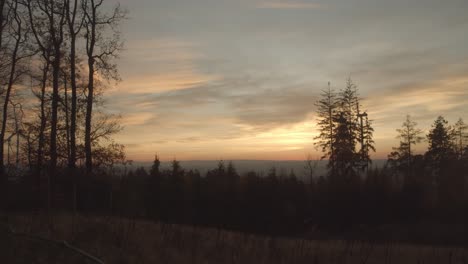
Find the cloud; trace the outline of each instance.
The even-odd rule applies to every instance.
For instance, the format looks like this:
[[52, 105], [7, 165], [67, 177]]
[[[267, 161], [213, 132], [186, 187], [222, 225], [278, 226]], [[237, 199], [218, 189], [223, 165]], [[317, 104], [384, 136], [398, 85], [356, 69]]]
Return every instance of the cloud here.
[[323, 8], [323, 5], [316, 3], [307, 2], [301, 1], [289, 1], [286, 0], [282, 1], [264, 1], [258, 4], [256, 8], [267, 9], [319, 9]]
[[130, 93], [156, 93], [166, 91], [172, 91], [176, 90], [185, 89], [192, 87], [198, 86], [216, 79], [216, 77], [199, 74], [191, 70], [183, 72], [180, 71], [178, 72], [156, 73], [149, 76], [135, 76], [127, 79], [124, 84], [120, 87], [120, 91], [124, 90]]
[[[466, 119], [467, 91], [466, 73], [468, 69], [467, 34], [468, 18], [465, 13], [468, 1], [444, 1], [428, 0], [423, 7], [419, 1], [394, 0], [376, 3], [370, 0], [284, 0], [201, 0], [145, 1], [130, 6], [138, 7], [131, 22], [129, 42], [120, 67], [124, 80], [120, 88], [109, 94], [109, 108], [123, 113], [126, 129], [119, 136], [123, 143], [129, 144], [129, 155], [151, 159], [156, 151], [167, 158], [215, 159], [220, 158], [304, 158], [304, 151], [313, 151], [311, 141], [315, 132], [314, 103], [320, 91], [329, 80], [338, 91], [350, 74], [360, 88], [364, 106], [375, 121], [375, 135], [379, 157], [384, 157], [397, 142], [395, 132], [409, 112], [426, 132], [438, 114], [442, 114], [452, 123], [460, 116]], [[309, 11], [320, 10], [311, 16]]]
[[[187, 112], [199, 115], [198, 121], [211, 117], [227, 117], [238, 126], [247, 126], [257, 131], [265, 131], [302, 122], [315, 110], [314, 103], [317, 98], [318, 88], [314, 88], [314, 84], [298, 84], [294, 83], [284, 84], [285, 80], [279, 76], [267, 78], [254, 78], [247, 76], [236, 76], [202, 84], [191, 88], [145, 95], [138, 99], [132, 98], [133, 105], [145, 111], [155, 111], [161, 114], [176, 115]], [[265, 85], [272, 82], [272, 85]]]
[[309, 115], [315, 111], [314, 103], [317, 98], [317, 90], [307, 86], [286, 86], [278, 89], [268, 89], [250, 94], [233, 97], [231, 103], [233, 109], [236, 109], [236, 116], [237, 120], [240, 124], [247, 125], [259, 131], [267, 131], [279, 127], [287, 126], [299, 123], [307, 119]]
[[118, 141], [130, 145], [128, 154], [134, 158], [151, 157], [155, 151], [166, 157], [173, 157], [189, 159], [202, 159], [213, 155], [221, 149], [224, 158], [241, 157], [240, 153], [249, 153], [250, 157], [259, 152], [277, 153], [288, 153], [289, 157], [304, 158], [304, 146], [312, 147], [312, 142], [315, 132], [313, 113], [317, 90], [310, 84], [289, 83], [288, 78], [281, 76], [268, 77], [238, 75], [214, 81], [190, 88], [155, 93], [123, 94], [112, 98], [115, 104], [131, 111], [123, 115], [126, 126], [125, 132], [118, 136]]
[[175, 38], [166, 38], [162, 37], [153, 39], [134, 41], [129, 46], [123, 58], [129, 63], [122, 65], [122, 70], [124, 82], [119, 89], [113, 91], [115, 92], [138, 93], [153, 93], [172, 90], [184, 89], [200, 85], [218, 78], [216, 76], [207, 74], [201, 71], [199, 65], [206, 57], [198, 51], [196, 43]]
[[129, 113], [122, 117], [121, 124], [124, 126], [133, 126], [146, 125], [149, 120], [153, 119], [156, 114], [155, 113], [143, 112], [137, 111], [139, 112], [133, 113]]

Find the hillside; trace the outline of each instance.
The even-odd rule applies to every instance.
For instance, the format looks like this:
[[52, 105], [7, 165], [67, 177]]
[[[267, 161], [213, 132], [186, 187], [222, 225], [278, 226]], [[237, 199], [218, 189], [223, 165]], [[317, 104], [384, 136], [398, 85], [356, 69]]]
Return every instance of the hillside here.
[[[10, 225], [19, 235], [12, 235], [5, 229], [1, 229], [0, 244], [0, 257], [3, 263], [97, 263], [83, 257], [84, 254], [89, 254], [106, 263], [280, 263], [390, 263], [466, 263], [468, 253], [465, 248], [457, 248], [409, 245], [393, 243], [377, 243], [357, 241], [311, 241], [300, 239], [274, 238], [213, 229], [166, 224], [115, 217], [77, 216], [66, 214], [49, 216], [45, 215], [28, 215], [2, 216], [2, 222]], [[57, 242], [57, 241], [67, 241], [68, 248]]]

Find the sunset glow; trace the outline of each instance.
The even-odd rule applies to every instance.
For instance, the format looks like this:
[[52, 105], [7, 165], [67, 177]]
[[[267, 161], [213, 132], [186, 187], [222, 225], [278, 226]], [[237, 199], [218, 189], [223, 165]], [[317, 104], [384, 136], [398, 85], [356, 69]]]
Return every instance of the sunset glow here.
[[[317, 135], [314, 103], [329, 81], [337, 92], [344, 87], [346, 79], [350, 76], [359, 87], [364, 106], [374, 123], [377, 152], [373, 154], [373, 158], [385, 158], [397, 142], [395, 129], [399, 127], [407, 114], [411, 114], [424, 131], [428, 131], [434, 119], [442, 113], [451, 123], [460, 118], [468, 119], [466, 108], [468, 101], [468, 49], [466, 45], [468, 24], [466, 1], [429, 1], [431, 8], [424, 8], [415, 1], [380, 1], [378, 6], [371, 0], [331, 1], [286, 0], [282, 1], [247, 0], [157, 1], [142, 0], [126, 5], [132, 15], [123, 30], [127, 42], [119, 64], [123, 82], [108, 91], [109, 111], [122, 114], [125, 128], [116, 139], [126, 145], [128, 158], [139, 160], [151, 160], [156, 152], [165, 160], [174, 159], [304, 159], [308, 154], [319, 157], [320, 153], [314, 148], [313, 139]], [[416, 149], [421, 150], [427, 146], [423, 143]]]

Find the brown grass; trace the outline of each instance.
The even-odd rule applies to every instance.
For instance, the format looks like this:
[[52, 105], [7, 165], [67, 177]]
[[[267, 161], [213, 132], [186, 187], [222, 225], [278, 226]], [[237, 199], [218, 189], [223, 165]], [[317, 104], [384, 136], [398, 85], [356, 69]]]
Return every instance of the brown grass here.
[[[50, 217], [46, 215], [13, 215], [3, 216], [4, 222], [14, 228], [16, 232], [31, 234], [60, 241], [65, 240], [71, 244], [101, 259], [106, 263], [211, 263], [215, 264], [226, 263], [265, 263], [352, 264], [381, 263], [388, 264], [393, 263], [462, 264], [468, 263], [468, 252], [466, 248], [439, 247], [397, 244], [393, 243], [380, 244], [357, 241], [310, 241], [298, 239], [276, 238], [212, 229], [158, 223], [114, 217], [97, 217], [75, 216], [68, 214], [56, 214]], [[70, 250], [59, 245], [20, 236], [8, 235], [7, 229], [1, 228], [0, 233], [0, 263], [92, 263]]]

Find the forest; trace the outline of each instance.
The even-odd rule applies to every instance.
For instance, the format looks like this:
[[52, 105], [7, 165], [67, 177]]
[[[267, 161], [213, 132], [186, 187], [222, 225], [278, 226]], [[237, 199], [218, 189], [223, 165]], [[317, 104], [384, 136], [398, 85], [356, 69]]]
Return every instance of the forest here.
[[[388, 156], [386, 165], [378, 168], [372, 166], [372, 154], [377, 148], [374, 139], [373, 117], [369, 116], [356, 84], [349, 77], [339, 90], [332, 89], [331, 84], [321, 91], [320, 98], [311, 108], [316, 109], [315, 118], [319, 133], [314, 139], [316, 150], [322, 153], [321, 159], [327, 161], [327, 173], [317, 173], [317, 161], [310, 159], [304, 161], [305, 174], [273, 167], [268, 171], [253, 171], [241, 174], [236, 171], [235, 161], [219, 161], [218, 166], [203, 174], [196, 170], [183, 168], [178, 160], [174, 160], [169, 169], [161, 169], [160, 157], [156, 155], [151, 169], [130, 167], [124, 147], [112, 138], [123, 129], [120, 116], [106, 111], [103, 96], [107, 89], [120, 81], [117, 61], [124, 48], [120, 28], [127, 18], [127, 11], [119, 5], [111, 7], [103, 0], [0, 0], [0, 101], [2, 105], [0, 133], [0, 198], [1, 218], [22, 213], [60, 213], [116, 217], [164, 224], [210, 228], [268, 236], [290, 237], [313, 240], [331, 240], [393, 241], [415, 243], [466, 245], [468, 237], [468, 127], [461, 118], [451, 125], [440, 113], [426, 135], [411, 116], [402, 117], [402, 126], [394, 130], [399, 143]], [[425, 140], [429, 147], [420, 155], [414, 149]]]

